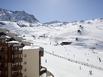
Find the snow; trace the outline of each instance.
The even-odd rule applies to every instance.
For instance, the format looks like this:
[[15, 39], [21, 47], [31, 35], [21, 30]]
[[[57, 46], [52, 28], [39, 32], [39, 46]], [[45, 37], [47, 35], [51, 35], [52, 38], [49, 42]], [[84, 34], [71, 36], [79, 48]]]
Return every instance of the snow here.
[[7, 43], [17, 43], [18, 44], [20, 42], [16, 41], [10, 41]]
[[[74, 22], [66, 24], [62, 24], [62, 26], [58, 26], [57, 27], [58, 23], [53, 24], [54, 26], [49, 25], [47, 26], [46, 27], [44, 23], [43, 25], [45, 26], [37, 26], [29, 27], [31, 26], [22, 27], [18, 26], [16, 22], [3, 22], [7, 25], [4, 26], [3, 24], [3, 27], [8, 29], [12, 32], [14, 32], [16, 33], [28, 42], [32, 42], [32, 46], [27, 46], [24, 48], [35, 48], [36, 46], [43, 47], [44, 49], [44, 57], [42, 57], [42, 66], [44, 66], [56, 77], [103, 77], [102, 72], [103, 74], [103, 20], [97, 19], [94, 20], [87, 20], [83, 22]], [[73, 42], [69, 45], [60, 45], [61, 42]], [[79, 29], [82, 32], [78, 32]], [[78, 38], [78, 40], [75, 39]], [[79, 26], [81, 25], [82, 27]]]
[[23, 48], [24, 50], [33, 49], [39, 49], [39, 46], [24, 46]]

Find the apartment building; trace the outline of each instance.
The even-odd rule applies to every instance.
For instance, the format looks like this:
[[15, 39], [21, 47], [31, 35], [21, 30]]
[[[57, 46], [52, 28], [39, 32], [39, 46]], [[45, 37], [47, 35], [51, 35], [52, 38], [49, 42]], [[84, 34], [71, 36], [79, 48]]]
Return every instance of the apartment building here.
[[[22, 61], [23, 67], [22, 71], [23, 73], [23, 77], [40, 77], [42, 71], [40, 70], [42, 69], [41, 62], [41, 58], [43, 55], [43, 48], [39, 47], [25, 46], [23, 49], [23, 63]], [[45, 70], [45, 72], [46, 72], [46, 71]]]
[[47, 72], [47, 69], [46, 68], [41, 66], [41, 57], [43, 56], [44, 52], [43, 48], [39, 47], [31, 46], [25, 46], [21, 43], [17, 41], [7, 41], [11, 38], [10, 37], [8, 38], [3, 35], [4, 36], [0, 36], [0, 77], [38, 77], [42, 76], [42, 74]]

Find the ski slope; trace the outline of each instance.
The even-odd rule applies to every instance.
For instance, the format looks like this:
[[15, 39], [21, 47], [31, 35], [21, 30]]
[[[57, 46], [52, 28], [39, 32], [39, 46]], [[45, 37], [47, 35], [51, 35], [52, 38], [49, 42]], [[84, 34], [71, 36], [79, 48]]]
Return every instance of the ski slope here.
[[[40, 46], [44, 48], [44, 57], [42, 57], [42, 65], [46, 67], [47, 67], [48, 70], [53, 73], [55, 77], [103, 77], [102, 72], [103, 74], [103, 20], [99, 19], [94, 19], [96, 20], [89, 20], [82, 22], [74, 22], [66, 24], [62, 24], [62, 26], [60, 26], [57, 24], [51, 24], [54, 26], [52, 26], [49, 24], [48, 26], [44, 24], [43, 24], [39, 26], [36, 25], [32, 27], [28, 26], [24, 27], [20, 27], [16, 22], [0, 21], [3, 22], [7, 25], [0, 25], [0, 28], [6, 28], [13, 32], [18, 33], [16, 34], [22, 37], [27, 41], [32, 43], [33, 46], [37, 46], [36, 45]], [[71, 44], [67, 45], [61, 45], [62, 42], [71, 42]]]

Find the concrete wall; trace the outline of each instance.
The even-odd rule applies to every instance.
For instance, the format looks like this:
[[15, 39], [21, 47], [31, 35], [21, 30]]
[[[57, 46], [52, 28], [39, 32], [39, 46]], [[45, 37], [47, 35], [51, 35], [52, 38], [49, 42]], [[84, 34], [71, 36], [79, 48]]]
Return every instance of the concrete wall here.
[[23, 77], [39, 77], [39, 49], [23, 49], [23, 64], [22, 62], [23, 66], [22, 73], [23, 73]]

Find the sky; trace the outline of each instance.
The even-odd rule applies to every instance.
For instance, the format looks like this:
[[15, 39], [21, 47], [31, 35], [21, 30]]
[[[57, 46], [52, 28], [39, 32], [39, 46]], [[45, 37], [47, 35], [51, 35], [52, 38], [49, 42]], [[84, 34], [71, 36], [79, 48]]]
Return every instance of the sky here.
[[83, 20], [92, 19], [99, 18], [103, 18], [103, 0], [0, 0], [0, 8], [2, 8], [15, 11], [15, 10], [22, 11], [26, 11], [26, 12], [34, 15], [39, 21], [43, 23], [45, 22], [56, 21], [54, 20], [62, 21], [71, 22], [69, 21]]

